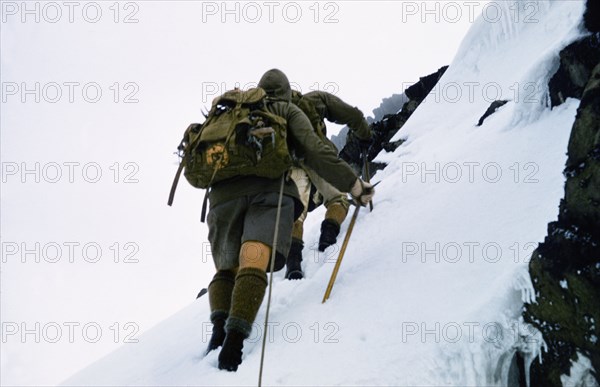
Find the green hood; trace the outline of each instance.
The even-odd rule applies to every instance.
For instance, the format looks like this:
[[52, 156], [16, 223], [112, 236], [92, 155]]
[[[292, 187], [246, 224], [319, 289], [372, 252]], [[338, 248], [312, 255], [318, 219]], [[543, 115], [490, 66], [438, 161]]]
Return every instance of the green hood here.
[[269, 96], [287, 101], [291, 101], [291, 97], [292, 93], [289, 81], [286, 75], [281, 71], [277, 69], [271, 69], [264, 74], [259, 81], [258, 86], [262, 88], [266, 91]]

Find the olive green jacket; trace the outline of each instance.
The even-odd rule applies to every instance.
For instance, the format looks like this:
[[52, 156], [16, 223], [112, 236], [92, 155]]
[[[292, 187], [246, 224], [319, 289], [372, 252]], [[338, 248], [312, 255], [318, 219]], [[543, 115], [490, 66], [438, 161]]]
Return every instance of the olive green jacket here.
[[303, 97], [309, 100], [315, 107], [321, 118], [342, 125], [347, 125], [360, 140], [367, 140], [371, 138], [371, 131], [367, 122], [362, 112], [357, 107], [353, 107], [334, 95], [323, 91], [313, 91], [303, 95]]
[[[304, 113], [297, 107], [290, 102], [276, 101], [267, 105], [268, 111], [287, 119], [288, 144], [298, 157], [304, 158], [304, 162], [332, 185], [342, 192], [350, 192], [352, 186], [358, 177], [350, 166], [338, 158], [336, 152], [327, 146], [323, 142], [314, 131], [310, 122]], [[279, 192], [280, 180], [264, 178], [253, 176], [240, 176], [214, 184], [209, 195], [211, 208], [220, 203], [246, 195], [250, 195], [262, 192]], [[298, 199], [299, 195], [294, 181], [285, 181], [284, 194]]]

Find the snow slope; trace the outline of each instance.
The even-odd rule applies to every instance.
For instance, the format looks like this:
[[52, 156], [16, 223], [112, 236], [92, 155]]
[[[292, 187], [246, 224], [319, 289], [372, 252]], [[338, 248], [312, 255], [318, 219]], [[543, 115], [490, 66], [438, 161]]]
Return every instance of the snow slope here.
[[[492, 385], [507, 383], [512, 354], [518, 345], [532, 351], [531, 361], [543, 345], [539, 338], [518, 320], [522, 303], [534, 300], [526, 262], [535, 245], [545, 237], [547, 223], [554, 220], [563, 193], [565, 152], [578, 101], [570, 100], [552, 111], [546, 106], [547, 82], [556, 68], [559, 50], [581, 35], [580, 22], [584, 7], [581, 1], [498, 2], [499, 21], [481, 17], [472, 27], [450, 67], [438, 85], [397, 136], [408, 140], [393, 153], [378, 156], [390, 165], [373, 179], [379, 182], [373, 213], [362, 209], [330, 300], [322, 306], [321, 299], [337, 254], [337, 247], [318, 254], [315, 244], [323, 209], [312, 214], [307, 224], [304, 256], [307, 280], [288, 282], [278, 272], [275, 276], [263, 383], [267, 385]], [[255, 333], [245, 345], [243, 363], [236, 374], [216, 370], [217, 352], [202, 358], [210, 333], [208, 300], [204, 296], [145, 334], [65, 381], [63, 385], [252, 385], [257, 384], [264, 305], [257, 318]], [[494, 98], [510, 100], [479, 127], [474, 126]]]

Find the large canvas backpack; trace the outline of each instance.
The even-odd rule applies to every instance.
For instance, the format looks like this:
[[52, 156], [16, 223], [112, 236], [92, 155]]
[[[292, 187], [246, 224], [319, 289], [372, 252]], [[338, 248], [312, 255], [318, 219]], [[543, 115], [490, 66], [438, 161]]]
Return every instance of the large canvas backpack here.
[[246, 91], [238, 89], [231, 90], [214, 99], [211, 109], [204, 124], [191, 124], [186, 130], [178, 148], [181, 162], [175, 178], [169, 199], [169, 205], [172, 204], [175, 189], [182, 170], [188, 182], [196, 188], [208, 188], [218, 182], [241, 175], [251, 175], [275, 179], [282, 176], [292, 165], [292, 158], [289, 151], [287, 139], [287, 123], [285, 119], [268, 111], [266, 107], [271, 102], [262, 88], [253, 88]]
[[303, 111], [304, 114], [308, 117], [315, 132], [323, 142], [337, 152], [338, 150], [334, 143], [327, 137], [326, 126], [323, 118], [317, 110], [317, 108], [310, 98], [295, 90], [292, 90], [292, 102]]
[[309, 119], [314, 130], [317, 135], [322, 139], [326, 139], [326, 128], [323, 119], [317, 111], [316, 107], [309, 99], [305, 98], [303, 94], [293, 89], [292, 94], [292, 102], [302, 110]]

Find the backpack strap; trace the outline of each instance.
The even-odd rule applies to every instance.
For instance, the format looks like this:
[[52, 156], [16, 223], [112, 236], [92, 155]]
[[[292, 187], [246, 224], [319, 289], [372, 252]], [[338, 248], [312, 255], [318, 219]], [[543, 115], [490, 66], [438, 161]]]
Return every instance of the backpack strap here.
[[177, 171], [173, 181], [169, 196], [168, 203], [169, 206], [172, 206], [174, 199], [175, 192], [184, 166], [183, 159], [180, 163]]
[[205, 191], [205, 195], [204, 195], [202, 208], [201, 213], [201, 219], [200, 219], [202, 223], [205, 223], [206, 217], [207, 208], [208, 196], [210, 188], [207, 188]]
[[[177, 185], [181, 175], [184, 165], [183, 159], [179, 166], [174, 179], [170, 192], [168, 202], [168, 206], [172, 206]], [[208, 196], [210, 188], [206, 188], [201, 212], [201, 222], [204, 223], [206, 218]], [[218, 169], [217, 167], [213, 175], [213, 180]]]
[[168, 205], [172, 206], [174, 199], [175, 192], [183, 169], [185, 164], [185, 153], [183, 153], [184, 145], [186, 138], [189, 142], [188, 134], [192, 128], [200, 126], [200, 127], [204, 124], [197, 124], [193, 123], [188, 126], [185, 132], [184, 136], [181, 141], [178, 147], [178, 154], [182, 157], [178, 168], [173, 181], [170, 192], [168, 200]]

